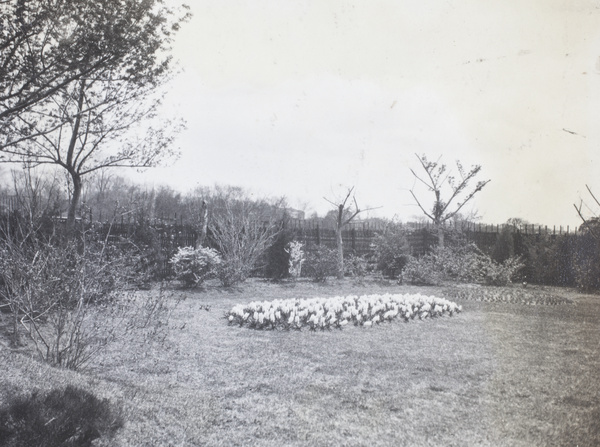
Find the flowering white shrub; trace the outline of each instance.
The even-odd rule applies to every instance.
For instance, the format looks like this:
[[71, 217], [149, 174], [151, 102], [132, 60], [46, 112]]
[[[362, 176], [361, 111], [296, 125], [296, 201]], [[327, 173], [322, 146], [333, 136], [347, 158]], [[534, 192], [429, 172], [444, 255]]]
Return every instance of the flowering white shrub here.
[[291, 277], [295, 279], [299, 278], [301, 274], [302, 265], [305, 261], [303, 249], [303, 244], [297, 241], [292, 241], [285, 247], [285, 252], [289, 254], [289, 263], [288, 270]]
[[412, 319], [423, 319], [455, 314], [461, 311], [462, 307], [446, 299], [418, 294], [384, 294], [382, 295], [372, 295], [302, 299], [294, 299], [267, 301], [261, 302], [257, 301], [244, 305], [236, 305], [225, 315], [230, 323], [257, 329], [300, 329], [304, 327], [319, 329], [340, 328], [348, 324], [367, 326], [397, 319], [408, 321]]
[[217, 267], [222, 263], [221, 258], [218, 252], [213, 249], [201, 247], [196, 249], [192, 247], [180, 247], [176, 253], [169, 262], [172, 264], [176, 279], [180, 280], [187, 286], [193, 286], [201, 284], [202, 282], [215, 276]]

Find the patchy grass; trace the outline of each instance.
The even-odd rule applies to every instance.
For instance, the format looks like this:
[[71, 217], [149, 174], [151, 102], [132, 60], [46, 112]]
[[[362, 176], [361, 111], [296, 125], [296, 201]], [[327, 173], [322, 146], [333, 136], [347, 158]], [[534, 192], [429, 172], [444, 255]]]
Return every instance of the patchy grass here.
[[[11, 394], [69, 384], [82, 387], [123, 406], [124, 427], [111, 442], [110, 446], [247, 446], [320, 446], [327, 445], [366, 446], [429, 445], [528, 446], [569, 445], [590, 446], [600, 444], [600, 297], [561, 289], [541, 290], [574, 302], [551, 306], [465, 300], [452, 297], [452, 290], [432, 287], [422, 288], [371, 283], [361, 287], [349, 281], [315, 284], [306, 282], [275, 284], [252, 281], [235, 290], [208, 287], [205, 291], [176, 292], [186, 296], [173, 315], [174, 328], [162, 345], [142, 346], [138, 343], [115, 345], [82, 374], [49, 367], [0, 345], [0, 404]], [[420, 293], [449, 298], [463, 306], [463, 312], [451, 318], [394, 323], [367, 328], [353, 326], [331, 331], [257, 331], [228, 325], [223, 315], [234, 305], [265, 299], [388, 293]]]

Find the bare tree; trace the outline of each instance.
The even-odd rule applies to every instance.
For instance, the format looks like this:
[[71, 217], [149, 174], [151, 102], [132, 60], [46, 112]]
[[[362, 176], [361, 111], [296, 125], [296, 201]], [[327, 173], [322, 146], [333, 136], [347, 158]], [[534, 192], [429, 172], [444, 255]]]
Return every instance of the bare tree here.
[[[591, 207], [581, 198], [579, 205], [574, 204], [574, 206], [578, 215], [582, 221], [581, 229], [588, 231], [593, 238], [600, 241], [600, 218], [597, 211], [600, 207], [600, 201], [596, 196], [588, 185], [585, 186], [592, 200], [593, 205]], [[586, 216], [591, 215], [591, 218]], [[591, 208], [595, 206], [595, 209]]]
[[470, 170], [466, 171], [460, 162], [456, 160], [456, 165], [458, 172], [458, 178], [452, 175], [445, 164], [440, 164], [439, 160], [434, 162], [427, 159], [425, 155], [415, 154], [426, 175], [418, 175], [413, 169], [409, 169], [417, 182], [423, 184], [429, 192], [433, 193], [433, 204], [431, 209], [426, 208], [415, 193], [414, 188], [410, 190], [412, 197], [425, 216], [431, 220], [437, 230], [439, 247], [444, 247], [444, 235], [443, 224], [454, 217], [490, 180], [479, 181], [471, 188], [470, 184], [479, 173], [481, 169], [480, 165], [472, 166]]
[[[344, 199], [338, 204], [326, 198], [323, 198], [337, 209], [335, 214], [336, 224], [335, 230], [336, 234], [337, 262], [337, 279], [343, 279], [344, 275], [344, 256], [342, 232], [343, 229], [362, 212], [371, 210], [375, 208], [370, 208], [362, 210], [359, 207], [355, 196], [352, 195], [354, 187], [350, 187]], [[350, 205], [348, 207], [348, 201], [351, 195], [354, 206]]]

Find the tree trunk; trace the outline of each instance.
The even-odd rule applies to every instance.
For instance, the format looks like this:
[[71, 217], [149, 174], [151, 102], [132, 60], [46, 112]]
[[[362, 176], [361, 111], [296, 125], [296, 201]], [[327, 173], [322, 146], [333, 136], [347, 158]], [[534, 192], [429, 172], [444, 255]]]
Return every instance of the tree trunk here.
[[344, 269], [343, 250], [342, 227], [337, 227], [336, 230], [336, 234], [337, 256], [337, 279], [344, 279]]
[[443, 249], [444, 247], [444, 232], [443, 225], [441, 224], [437, 224], [436, 227], [437, 227], [438, 247]]
[[206, 239], [207, 234], [208, 214], [208, 209], [206, 201], [203, 200], [201, 205], [200, 212], [200, 222], [198, 235], [196, 241], [196, 248], [202, 247]]
[[343, 248], [342, 230], [343, 226], [343, 213], [344, 205], [339, 205], [338, 210], [337, 222], [336, 229], [336, 235], [337, 257], [337, 279], [344, 279], [344, 271]]
[[77, 173], [71, 171], [71, 176], [73, 183], [73, 191], [71, 199], [68, 210], [67, 221], [66, 223], [67, 237], [70, 240], [74, 239], [76, 234], [76, 224], [75, 226], [76, 211], [79, 205], [82, 189], [82, 183], [81, 176]]

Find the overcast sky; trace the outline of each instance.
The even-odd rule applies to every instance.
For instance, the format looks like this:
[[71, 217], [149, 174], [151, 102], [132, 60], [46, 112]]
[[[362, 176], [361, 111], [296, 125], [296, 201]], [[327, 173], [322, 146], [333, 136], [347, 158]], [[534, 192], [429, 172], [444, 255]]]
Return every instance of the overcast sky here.
[[172, 85], [165, 111], [178, 113], [187, 120], [188, 128], [178, 140], [183, 156], [170, 167], [147, 171], [143, 178], [187, 191], [197, 185], [227, 184], [244, 186], [259, 195], [286, 196], [292, 206], [322, 213], [332, 207], [322, 197], [336, 199], [350, 186], [356, 186], [356, 197], [360, 206], [382, 207], [377, 214], [407, 220], [419, 213], [408, 192], [414, 183], [409, 168], [418, 168], [417, 152], [453, 165], [457, 158], [465, 165], [482, 164], [481, 179], [492, 179], [472, 203], [486, 223], [501, 223], [514, 216], [547, 225], [577, 225], [579, 221], [572, 204], [584, 196], [586, 183], [600, 194], [599, 127], [600, 85], [600, 2], [583, 0], [405, 0], [375, 1], [188, 0], [194, 18], [179, 33], [174, 51], [183, 71]]

